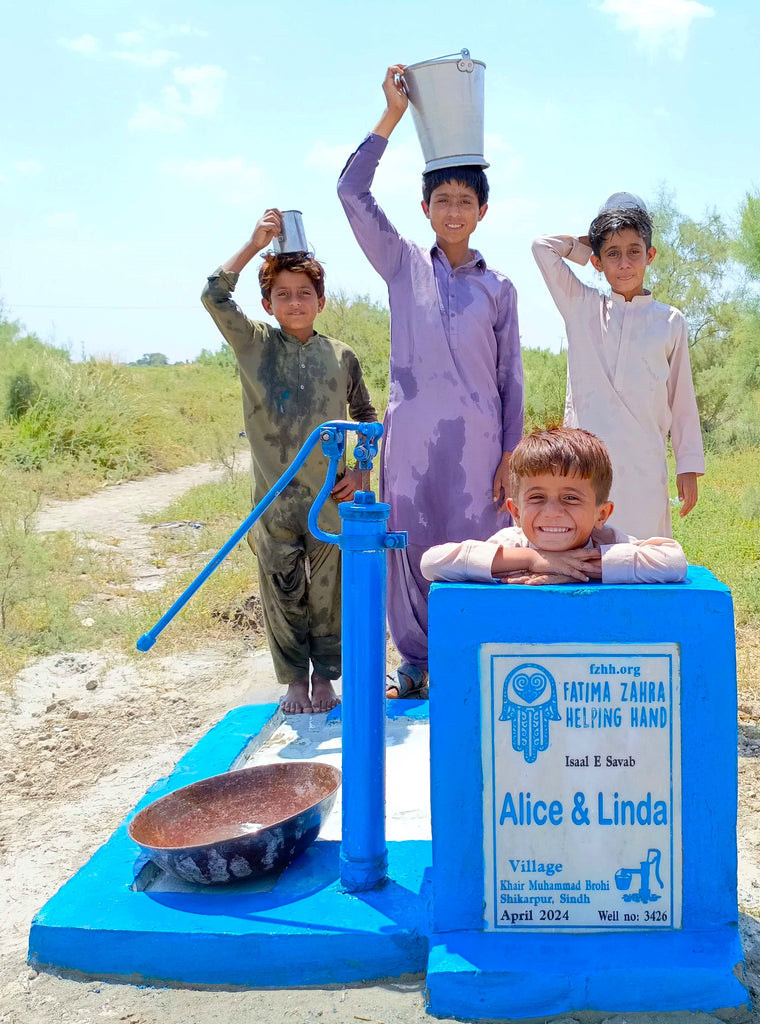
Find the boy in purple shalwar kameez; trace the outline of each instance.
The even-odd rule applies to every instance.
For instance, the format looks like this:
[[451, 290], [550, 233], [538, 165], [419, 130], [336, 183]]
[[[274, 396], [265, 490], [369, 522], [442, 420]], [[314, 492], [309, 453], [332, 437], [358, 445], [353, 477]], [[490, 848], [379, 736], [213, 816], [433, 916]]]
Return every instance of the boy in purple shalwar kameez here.
[[403, 661], [387, 688], [388, 698], [425, 695], [427, 682], [427, 602], [429, 585], [420, 572], [421, 554], [434, 544], [473, 537], [485, 539], [510, 522], [505, 505], [509, 494], [509, 457], [523, 430], [523, 386], [515, 288], [506, 277], [487, 267], [481, 254], [469, 248], [469, 238], [487, 210], [488, 185], [481, 168], [455, 167], [424, 174], [422, 208], [436, 234], [436, 244], [429, 250], [401, 237], [375, 201], [369, 188], [389, 137], [409, 103], [400, 81], [403, 65], [389, 67], [382, 85], [387, 105], [380, 121], [348, 161], [338, 182], [338, 193], [360, 247], [388, 286], [391, 317], [390, 388], [382, 450], [381, 493], [391, 505], [390, 530], [408, 530], [409, 548], [388, 553], [388, 618], [391, 634]]

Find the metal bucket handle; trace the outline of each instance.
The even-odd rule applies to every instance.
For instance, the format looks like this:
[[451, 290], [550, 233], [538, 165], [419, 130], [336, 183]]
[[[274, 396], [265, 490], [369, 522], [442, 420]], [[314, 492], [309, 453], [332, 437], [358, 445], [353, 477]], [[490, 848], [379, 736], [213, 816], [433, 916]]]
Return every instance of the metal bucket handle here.
[[470, 56], [470, 51], [466, 48], [462, 48], [461, 51], [431, 59], [422, 63], [431, 64], [440, 61], [446, 60], [453, 57], [460, 57], [457, 63], [457, 67], [459, 71], [470, 73], [474, 70], [474, 63]]

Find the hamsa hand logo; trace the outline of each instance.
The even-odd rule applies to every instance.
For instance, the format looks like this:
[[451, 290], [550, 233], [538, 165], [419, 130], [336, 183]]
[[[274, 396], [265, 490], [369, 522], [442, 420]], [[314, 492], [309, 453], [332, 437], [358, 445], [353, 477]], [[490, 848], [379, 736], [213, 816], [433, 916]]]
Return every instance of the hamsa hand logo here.
[[515, 751], [522, 751], [526, 762], [535, 763], [539, 752], [547, 749], [549, 744], [549, 722], [561, 720], [557, 705], [556, 684], [554, 678], [543, 666], [532, 663], [525, 663], [513, 669], [507, 676], [504, 683], [502, 712], [499, 721], [512, 721], [512, 746]]

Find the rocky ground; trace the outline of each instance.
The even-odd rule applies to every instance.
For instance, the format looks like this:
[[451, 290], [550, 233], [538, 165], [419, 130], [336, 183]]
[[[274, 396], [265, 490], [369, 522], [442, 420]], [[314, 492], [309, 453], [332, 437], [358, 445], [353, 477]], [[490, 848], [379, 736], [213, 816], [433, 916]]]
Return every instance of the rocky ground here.
[[[163, 657], [156, 651], [137, 659], [107, 650], [64, 653], [39, 660], [18, 674], [11, 689], [0, 692], [0, 921], [0, 1024], [94, 1024], [99, 1021], [132, 1024], [240, 1024], [256, 1021], [410, 1024], [431, 1020], [424, 1012], [422, 977], [411, 977], [382, 984], [329, 989], [212, 991], [181, 988], [142, 988], [35, 972], [25, 964], [29, 926], [33, 915], [109, 836], [154, 780], [169, 773], [180, 756], [232, 707], [279, 697], [266, 652], [226, 647]], [[214, 476], [213, 467], [196, 467], [105, 490], [87, 498], [43, 509], [38, 525], [44, 530], [69, 529], [97, 538], [119, 539], [118, 552], [136, 589], [156, 589], [165, 583], [150, 561], [150, 532], [139, 521], [140, 513], [167, 505], [180, 491]], [[754, 1002], [760, 1005], [760, 889], [760, 706], [744, 698], [740, 710], [739, 788], [739, 898], [743, 939]], [[717, 1019], [704, 1013], [608, 1016], [609, 1024], [702, 1024]], [[760, 1024], [760, 1011], [744, 1019]]]

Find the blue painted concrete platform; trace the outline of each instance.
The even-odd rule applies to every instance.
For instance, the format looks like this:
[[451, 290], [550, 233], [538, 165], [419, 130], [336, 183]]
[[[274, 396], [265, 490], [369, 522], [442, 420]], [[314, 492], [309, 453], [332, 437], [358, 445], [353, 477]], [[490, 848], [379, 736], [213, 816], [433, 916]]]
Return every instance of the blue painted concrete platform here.
[[[518, 1019], [583, 1012], [748, 1011], [749, 1005], [736, 898], [736, 791], [737, 725], [734, 626], [730, 591], [704, 568], [691, 565], [686, 583], [680, 585], [501, 587], [471, 584], [434, 584], [430, 598], [430, 672], [436, 684], [431, 710], [431, 810], [433, 825], [433, 921], [427, 977], [428, 1007], [434, 1015]], [[487, 818], [499, 801], [487, 795], [480, 738], [511, 727], [503, 720], [488, 731], [481, 671], [483, 645], [533, 645], [530, 663], [569, 643], [607, 644], [619, 651], [645, 644], [676, 644], [680, 653], [680, 806], [682, 923], [667, 930], [638, 932], [632, 927], [565, 934], [553, 925], [542, 930], [526, 924], [499, 933], [484, 920], [486, 856], [493, 856], [484, 836]], [[541, 755], [533, 764], [524, 758], [515, 771], [514, 786], [550, 797], [555, 779], [541, 775]], [[614, 750], [622, 741], [602, 729], [577, 729], [579, 751]], [[564, 860], [564, 848], [547, 833], [541, 860]], [[518, 859], [524, 841], [519, 827], [503, 826]], [[672, 784], [672, 767], [664, 760], [660, 770], [665, 790]], [[581, 775], [576, 786], [581, 791], [604, 787]], [[511, 861], [502, 861], [500, 871], [508, 878]], [[559, 690], [560, 716], [567, 709]]]
[[[320, 840], [278, 877], [225, 887], [153, 891], [139, 887], [152, 868], [126, 833], [129, 815], [109, 840], [35, 916], [30, 932], [29, 963], [39, 968], [64, 968], [103, 978], [145, 982], [240, 985], [266, 987], [347, 983], [425, 971], [430, 928], [429, 883], [432, 844], [424, 840], [388, 843], [389, 879], [380, 890], [348, 895], [339, 886], [339, 843]], [[255, 746], [268, 738], [283, 718], [276, 703], [237, 708], [201, 739], [176, 766], [175, 772], [150, 788], [133, 813], [172, 790], [236, 766]], [[405, 702], [405, 710], [388, 701], [390, 716], [427, 717], [427, 702]]]
[[[431, 1014], [479, 1019], [519, 1019], [552, 1016], [601, 1007], [607, 1012], [725, 1011], [749, 1006], [741, 943], [736, 929], [727, 927], [718, 932], [661, 934], [549, 935], [498, 935], [482, 932], [437, 933], [432, 936], [428, 967], [428, 1010]], [[738, 974], [726, 967], [735, 963]]]

